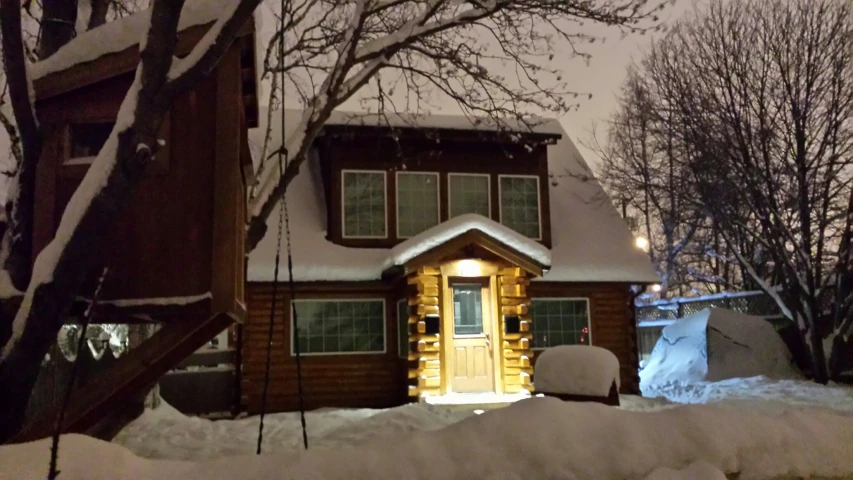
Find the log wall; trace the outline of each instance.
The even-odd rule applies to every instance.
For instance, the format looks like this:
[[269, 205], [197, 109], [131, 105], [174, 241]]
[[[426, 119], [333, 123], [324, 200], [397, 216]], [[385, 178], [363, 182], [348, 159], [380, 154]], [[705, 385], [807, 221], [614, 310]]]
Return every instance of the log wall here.
[[[503, 354], [502, 363], [502, 377], [503, 389], [505, 393], [517, 393], [523, 390], [532, 391], [531, 378], [533, 371], [531, 360], [534, 356], [531, 346], [532, 334], [530, 330], [531, 319], [529, 313], [530, 300], [528, 293], [530, 282], [525, 272], [519, 268], [504, 268], [498, 274], [499, 293], [498, 297], [501, 311], [499, 322], [500, 340]], [[508, 316], [519, 317], [519, 332], [507, 332], [507, 323], [504, 319]]]
[[620, 363], [621, 381], [620, 393], [639, 393], [639, 379], [638, 375], [639, 361], [637, 351], [636, 327], [630, 306], [631, 298], [630, 285], [625, 283], [590, 283], [532, 282], [529, 289], [531, 299], [544, 298], [572, 297], [589, 299], [589, 307], [591, 344], [608, 349], [616, 355]]
[[441, 287], [439, 270], [432, 268], [420, 268], [408, 277], [408, 300], [409, 316], [408, 320], [410, 351], [408, 355], [409, 367], [408, 371], [409, 383], [409, 396], [418, 396], [422, 394], [439, 395], [443, 387], [441, 375], [441, 348], [440, 333], [429, 331], [427, 327], [428, 316], [433, 317], [440, 326], [440, 306], [439, 294]]
[[[386, 303], [386, 352], [379, 354], [302, 355], [303, 388], [305, 405], [308, 410], [323, 407], [353, 407], [384, 408], [399, 405], [406, 401], [405, 384], [405, 361], [398, 356], [397, 345], [396, 296], [387, 285], [370, 282], [342, 284], [325, 282], [313, 284], [300, 284], [297, 288], [296, 299], [384, 298]], [[272, 284], [250, 283], [247, 288], [248, 306], [248, 318], [243, 330], [241, 394], [243, 407], [250, 413], [260, 412], [265, 367], [269, 324], [272, 302]], [[275, 310], [268, 396], [268, 411], [293, 411], [298, 409], [296, 358], [290, 354], [291, 327], [286, 282], [279, 286]]]

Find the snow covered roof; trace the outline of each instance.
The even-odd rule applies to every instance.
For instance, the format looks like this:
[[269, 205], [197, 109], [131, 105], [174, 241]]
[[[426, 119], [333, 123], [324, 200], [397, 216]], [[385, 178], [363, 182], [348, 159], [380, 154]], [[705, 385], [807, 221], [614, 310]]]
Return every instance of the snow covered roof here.
[[[151, 11], [147, 9], [138, 13], [105, 24], [92, 30], [82, 33], [58, 50], [55, 54], [44, 60], [31, 65], [29, 70], [32, 81], [83, 63], [95, 60], [107, 54], [120, 52], [138, 44], [147, 32]], [[215, 21], [223, 11], [230, 11], [240, 0], [187, 0], [181, 14], [178, 27], [178, 31]]]
[[[521, 247], [514, 243], [514, 247], [546, 266], [550, 263], [550, 270], [538, 280], [547, 281], [655, 283], [660, 281], [646, 254], [636, 247], [631, 233], [576, 148], [558, 121], [552, 120], [537, 125], [535, 132], [562, 135], [555, 145], [548, 146], [549, 184], [552, 247], [549, 252], [540, 244], [534, 249], [526, 237]], [[366, 281], [380, 279], [383, 271], [406, 257], [401, 252], [423, 251], [436, 245], [437, 240], [415, 241], [419, 236], [402, 243], [392, 249], [343, 247], [326, 240], [326, 209], [318, 158], [311, 156], [288, 188], [287, 199], [291, 225], [295, 281]], [[499, 129], [488, 122], [476, 125], [464, 116], [444, 115], [425, 116], [417, 118], [390, 117], [379, 123], [377, 117], [362, 117], [356, 121], [354, 114], [336, 112], [326, 125], [350, 125], [354, 124], [406, 126], [417, 125], [429, 128], [447, 128], [464, 130]], [[273, 277], [276, 242], [275, 232], [279, 215], [277, 210], [270, 215], [269, 232], [249, 257], [248, 281], [271, 281]], [[477, 222], [459, 216], [428, 231], [430, 236], [453, 238], [465, 222], [482, 226], [491, 237], [507, 235], [505, 242], [515, 242], [522, 236], [509, 236], [497, 222], [481, 220]], [[265, 128], [250, 130], [250, 143], [255, 154], [262, 147]], [[301, 117], [301, 111], [286, 110], [285, 127], [296, 127]], [[273, 132], [279, 133], [280, 115], [273, 115]]]
[[418, 256], [472, 230], [480, 231], [503, 245], [524, 255], [546, 268], [550, 267], [551, 261], [550, 251], [540, 243], [530, 239], [499, 223], [478, 214], [465, 214], [448, 220], [404, 241], [389, 250], [385, 264], [385, 268], [403, 265]]

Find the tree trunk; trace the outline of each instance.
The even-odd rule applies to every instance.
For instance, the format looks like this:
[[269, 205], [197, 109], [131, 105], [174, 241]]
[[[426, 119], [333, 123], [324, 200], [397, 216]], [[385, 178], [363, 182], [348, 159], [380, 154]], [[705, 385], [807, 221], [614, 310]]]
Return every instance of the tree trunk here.
[[829, 360], [829, 370], [828, 374], [830, 379], [834, 381], [839, 381], [845, 364], [842, 361], [843, 350], [847, 347], [841, 335], [836, 335], [833, 340]]
[[37, 52], [40, 59], [45, 59], [52, 55], [76, 36], [76, 25], [78, 6], [77, 0], [42, 0], [42, 11], [41, 30]]
[[109, 8], [109, 0], [91, 0], [91, 12], [87, 28], [89, 30], [93, 29], [106, 23], [106, 19]]

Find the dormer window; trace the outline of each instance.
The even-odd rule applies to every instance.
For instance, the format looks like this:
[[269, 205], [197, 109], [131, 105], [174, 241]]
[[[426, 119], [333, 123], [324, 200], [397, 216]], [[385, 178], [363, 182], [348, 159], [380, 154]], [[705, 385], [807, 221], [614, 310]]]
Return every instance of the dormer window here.
[[386, 172], [382, 171], [354, 170], [342, 170], [342, 207], [343, 238], [387, 238], [386, 187]]
[[532, 239], [541, 240], [542, 236], [541, 227], [539, 177], [530, 175], [499, 175], [500, 223]]
[[450, 218], [465, 214], [475, 213], [490, 219], [490, 176], [486, 174], [448, 173], [449, 195], [449, 214]]
[[102, 122], [100, 123], [90, 123], [72, 124], [70, 127], [70, 147], [69, 158], [63, 163], [67, 165], [82, 165], [91, 164], [102, 148], [111, 134], [115, 124], [111, 122]]
[[439, 173], [411, 172], [397, 172], [397, 238], [406, 238], [414, 236], [438, 224], [439, 220]]

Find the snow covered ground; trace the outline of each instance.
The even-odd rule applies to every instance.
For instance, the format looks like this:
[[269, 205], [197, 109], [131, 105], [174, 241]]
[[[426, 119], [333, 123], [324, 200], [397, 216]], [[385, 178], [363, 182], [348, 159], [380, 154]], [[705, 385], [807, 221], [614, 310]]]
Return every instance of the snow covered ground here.
[[[300, 434], [297, 414], [277, 414], [266, 417], [265, 456], [253, 456], [257, 419], [212, 422], [183, 416], [166, 406], [147, 413], [124, 431], [113, 445], [76, 435], [64, 436], [60, 456], [61, 480], [229, 479], [381, 479], [596, 480], [719, 480], [738, 473], [738, 479], [853, 479], [853, 419], [850, 415], [851, 391], [838, 388], [814, 387], [756, 378], [716, 390], [736, 395], [714, 399], [707, 405], [676, 405], [664, 400], [625, 396], [623, 408], [560, 401], [552, 398], [533, 398], [481, 414], [421, 404], [380, 411], [356, 410], [314, 412], [307, 417], [312, 448], [307, 452], [299, 450]], [[0, 449], [0, 473], [19, 480], [43, 479], [47, 464], [48, 442], [43, 441]], [[799, 401], [786, 410], [777, 409], [782, 398], [767, 400], [763, 395], [774, 395], [795, 392]], [[761, 392], [748, 399], [745, 389]], [[752, 408], [741, 408], [750, 401]]]
[[[768, 356], [754, 352], [780, 350], [763, 340], [748, 342], [743, 332], [712, 322], [724, 334], [705, 349], [656, 349], [658, 374], [647, 376], [661, 382], [646, 382], [648, 397], [622, 395], [619, 409], [592, 403], [562, 402], [552, 398], [528, 398], [506, 407], [482, 412], [470, 406], [415, 404], [384, 410], [323, 410], [307, 413], [309, 452], [304, 452], [298, 413], [271, 414], [265, 417], [264, 456], [254, 456], [259, 417], [214, 421], [184, 416], [166, 404], [148, 411], [122, 431], [112, 444], [77, 435], [64, 436], [60, 449], [61, 480], [238, 479], [351, 480], [355, 479], [528, 480], [752, 480], [853, 480], [853, 387], [834, 385], [822, 386], [803, 379], [748, 375], [757, 368], [778, 373], [776, 366], [762, 366]], [[0, 448], [0, 479], [43, 480], [48, 463], [48, 441]], [[697, 328], [695, 334], [682, 337], [704, 343], [706, 328]], [[707, 381], [709, 369], [725, 373], [726, 379]], [[736, 349], [749, 345], [753, 359]]]

